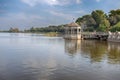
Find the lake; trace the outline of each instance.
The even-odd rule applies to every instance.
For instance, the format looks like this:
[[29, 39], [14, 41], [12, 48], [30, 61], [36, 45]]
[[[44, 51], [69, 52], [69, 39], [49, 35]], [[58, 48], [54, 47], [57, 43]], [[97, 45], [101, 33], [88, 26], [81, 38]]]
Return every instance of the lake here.
[[61, 37], [50, 37], [39, 34], [23, 33], [0, 33], [0, 80], [120, 80], [120, 43], [114, 43], [102, 41], [82, 40], [65, 40]]

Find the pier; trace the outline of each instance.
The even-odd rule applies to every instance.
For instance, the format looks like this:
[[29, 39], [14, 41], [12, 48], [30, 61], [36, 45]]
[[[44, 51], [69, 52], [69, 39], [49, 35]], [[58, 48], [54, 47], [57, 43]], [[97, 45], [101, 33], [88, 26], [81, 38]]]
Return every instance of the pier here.
[[120, 42], [120, 32], [113, 32], [115, 33], [109, 32], [95, 32], [97, 31], [93, 32], [85, 32], [82, 30], [81, 26], [76, 23], [73, 22], [71, 23], [67, 25], [66, 24], [64, 37], [65, 39], [69, 39], [73, 40], [71, 39], [82, 40], [100, 40], [109, 41], [116, 42]]
[[89, 40], [107, 40], [108, 39], [108, 35], [110, 35], [106, 32], [83, 32], [81, 33], [82, 39]]
[[113, 42], [120, 42], [120, 32], [115, 32], [113, 33], [109, 32], [108, 41]]

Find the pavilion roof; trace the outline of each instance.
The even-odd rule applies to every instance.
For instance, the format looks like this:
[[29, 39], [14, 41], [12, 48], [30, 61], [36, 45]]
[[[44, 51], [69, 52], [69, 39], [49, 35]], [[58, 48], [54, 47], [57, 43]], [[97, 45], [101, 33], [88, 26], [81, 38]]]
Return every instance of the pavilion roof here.
[[71, 23], [66, 25], [66, 26], [71, 27], [79, 27], [81, 26], [74, 22]]

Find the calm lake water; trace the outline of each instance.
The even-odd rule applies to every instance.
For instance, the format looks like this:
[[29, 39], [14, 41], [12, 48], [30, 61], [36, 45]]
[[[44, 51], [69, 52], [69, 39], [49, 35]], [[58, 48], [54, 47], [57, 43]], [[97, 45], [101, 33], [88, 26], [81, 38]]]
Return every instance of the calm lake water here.
[[120, 43], [112, 43], [100, 41], [90, 41], [70, 40], [65, 40], [61, 37], [49, 37], [38, 34], [27, 34], [19, 33], [0, 33], [0, 80], [120, 80]]

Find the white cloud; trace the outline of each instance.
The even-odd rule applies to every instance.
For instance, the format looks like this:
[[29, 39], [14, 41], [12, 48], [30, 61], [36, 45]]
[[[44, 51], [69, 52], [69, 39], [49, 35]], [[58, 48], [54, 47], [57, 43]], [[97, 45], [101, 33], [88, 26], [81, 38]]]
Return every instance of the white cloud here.
[[60, 5], [59, 1], [57, 0], [44, 0], [44, 2], [50, 5]]
[[30, 14], [20, 13], [13, 13], [15, 14], [12, 13], [10, 14], [9, 14], [5, 17], [1, 17], [0, 20], [1, 21], [0, 24], [1, 24], [0, 27], [4, 29], [3, 26], [9, 29], [9, 27], [17, 27], [21, 28], [19, 27], [24, 28], [28, 26], [30, 27], [36, 25], [40, 25], [41, 23], [39, 22], [43, 20], [43, 18], [41, 16], [37, 15]]
[[22, 20], [32, 20], [30, 21], [37, 19], [42, 19], [42, 17], [38, 15], [28, 14], [22, 13], [18, 13], [16, 14], [9, 14], [8, 17], [13, 17], [11, 18], [15, 19], [19, 20], [17, 19]]
[[96, 2], [100, 2], [102, 0], [96, 0]]
[[71, 14], [66, 14], [61, 12], [51, 11], [50, 12], [51, 14], [55, 16], [61, 17], [67, 20], [72, 20], [72, 19], [76, 17]]
[[21, 1], [29, 5], [30, 6], [35, 6], [37, 4], [38, 0], [23, 0]]
[[0, 10], [0, 14], [3, 13], [7, 12], [5, 11], [7, 10]]
[[81, 0], [76, 0], [76, 3], [79, 4], [81, 3]]
[[83, 14], [87, 13], [83, 10], [79, 10], [77, 11], [73, 11], [73, 13], [79, 14]]
[[75, 2], [76, 1], [77, 4], [81, 3], [81, 0], [21, 0], [23, 2], [27, 4], [32, 7], [38, 4], [42, 4], [53, 5], [58, 5], [62, 6], [68, 4], [70, 4], [74, 1]]
[[62, 2], [67, 0], [23, 0], [21, 1], [27, 4], [32, 7], [38, 4], [42, 4], [55, 5], [62, 5], [66, 2]]

